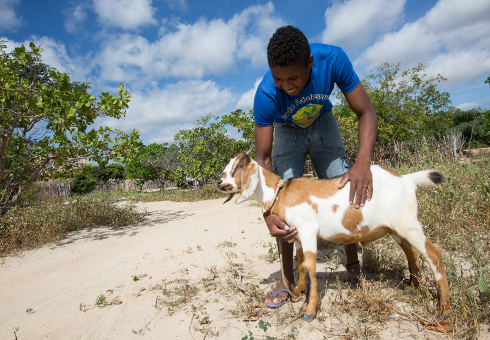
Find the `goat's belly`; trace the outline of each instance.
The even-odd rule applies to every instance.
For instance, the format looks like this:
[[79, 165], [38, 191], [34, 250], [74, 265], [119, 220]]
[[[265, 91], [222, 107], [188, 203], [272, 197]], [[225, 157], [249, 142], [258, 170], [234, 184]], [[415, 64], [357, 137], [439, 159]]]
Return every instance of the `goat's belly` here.
[[304, 249], [316, 248], [317, 237], [329, 240], [338, 235], [343, 235], [348, 236], [352, 233], [342, 225], [342, 218], [343, 214], [337, 214], [331, 209], [320, 208], [322, 207], [305, 203], [292, 207], [288, 207], [285, 214], [286, 220], [285, 222], [290, 226], [294, 226], [298, 231]]

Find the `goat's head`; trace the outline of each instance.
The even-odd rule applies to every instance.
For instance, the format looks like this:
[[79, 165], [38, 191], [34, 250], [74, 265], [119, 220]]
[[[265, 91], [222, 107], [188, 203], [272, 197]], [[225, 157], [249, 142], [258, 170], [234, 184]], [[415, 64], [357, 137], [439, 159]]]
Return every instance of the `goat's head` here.
[[250, 149], [247, 153], [236, 153], [230, 157], [230, 161], [225, 168], [220, 179], [217, 184], [218, 190], [224, 193], [229, 193], [230, 195], [224, 203], [228, 202], [237, 192], [241, 192], [241, 194], [235, 203], [241, 203], [249, 198], [254, 192], [259, 182], [258, 173], [258, 168], [255, 162], [252, 161], [249, 155], [251, 151]]

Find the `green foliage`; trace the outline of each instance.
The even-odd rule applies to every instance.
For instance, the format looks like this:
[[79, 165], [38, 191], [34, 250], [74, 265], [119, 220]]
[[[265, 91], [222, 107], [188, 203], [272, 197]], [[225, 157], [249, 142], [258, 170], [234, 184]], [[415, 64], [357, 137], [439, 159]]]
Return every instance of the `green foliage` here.
[[[450, 128], [453, 109], [448, 92], [441, 92], [437, 89], [437, 85], [446, 80], [440, 75], [428, 78], [425, 73], [425, 66], [421, 64], [411, 69], [400, 72], [400, 65], [391, 65], [386, 63], [377, 68], [377, 72], [367, 75], [362, 82], [369, 96], [378, 117], [378, 130], [377, 143], [384, 144], [393, 140], [406, 141], [423, 136], [432, 136], [439, 137]], [[356, 157], [358, 147], [357, 134], [357, 118], [350, 108], [344, 96], [338, 90], [335, 95], [342, 101], [332, 109], [337, 118], [344, 140], [349, 158], [352, 159]]]
[[95, 305], [98, 306], [104, 305], [106, 302], [106, 298], [104, 294], [103, 296], [102, 292], [96, 299]]
[[490, 76], [485, 80], [485, 84], [490, 84]]
[[[241, 133], [241, 140], [237, 141], [238, 145], [236, 145], [237, 151], [246, 151], [255, 145], [255, 125], [254, 121], [253, 110], [246, 112], [240, 109], [234, 111], [229, 114], [221, 116], [221, 120], [224, 124], [233, 126], [233, 127], [237, 128], [238, 132]], [[255, 150], [252, 151], [252, 157], [256, 156], [255, 155]]]
[[486, 147], [490, 145], [490, 130], [486, 127], [490, 128], [490, 110], [485, 110], [478, 108], [479, 109], [464, 110], [456, 109], [454, 113], [452, 130], [457, 130], [461, 131], [466, 141], [466, 145], [467, 147], [471, 139], [471, 148]]
[[168, 143], [157, 144], [159, 143], [152, 143], [147, 146], [143, 146], [132, 160], [126, 166], [127, 178], [135, 180], [138, 180], [143, 183], [150, 180], [156, 181], [161, 179], [163, 169], [152, 161], [155, 161], [159, 157], [164, 155], [168, 147]]
[[99, 117], [110, 117], [118, 119], [124, 116], [131, 96], [125, 89], [123, 84], [119, 85], [119, 92], [116, 96], [105, 92], [96, 97], [87, 92], [89, 85], [72, 82], [66, 73], [58, 72], [41, 61], [41, 49], [30, 43], [30, 50], [22, 46], [7, 54], [4, 43], [0, 43], [0, 188], [0, 209], [3, 214], [20, 201], [23, 192], [28, 190], [36, 179], [54, 173], [61, 167], [76, 163], [83, 159], [89, 159], [97, 161], [110, 159], [119, 160], [131, 157], [135, 150], [140, 144], [138, 130], [127, 133], [107, 127], [101, 127], [96, 130], [87, 128]]
[[89, 175], [84, 173], [80, 173], [74, 176], [74, 184], [72, 189], [72, 193], [75, 194], [81, 195], [85, 195], [93, 191], [97, 184], [97, 181]]
[[110, 164], [108, 165], [106, 161], [101, 161], [98, 166], [92, 167], [90, 171], [90, 176], [98, 182], [106, 182], [110, 180], [110, 179], [121, 180], [125, 179], [125, 169], [123, 165], [119, 164]]
[[219, 121], [215, 116], [210, 113], [194, 122], [195, 127], [191, 129], [181, 130], [175, 135], [174, 139], [176, 142], [176, 156], [178, 163], [177, 172], [183, 177], [177, 178], [181, 183], [192, 179], [194, 188], [196, 189], [201, 187], [210, 180], [218, 177], [236, 146], [236, 142], [231, 138], [226, 135], [226, 130], [223, 121]]

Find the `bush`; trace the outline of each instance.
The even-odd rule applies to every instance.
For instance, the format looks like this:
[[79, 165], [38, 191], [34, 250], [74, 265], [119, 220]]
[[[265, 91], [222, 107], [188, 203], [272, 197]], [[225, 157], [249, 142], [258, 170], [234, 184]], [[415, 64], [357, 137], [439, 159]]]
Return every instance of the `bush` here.
[[72, 193], [74, 194], [83, 195], [87, 194], [94, 190], [95, 186], [97, 185], [97, 181], [90, 176], [84, 173], [80, 173], [75, 176], [74, 181], [74, 185], [72, 189]]
[[124, 180], [126, 175], [124, 166], [120, 164], [111, 164], [107, 165], [107, 163], [102, 163], [97, 166], [90, 168], [90, 176], [97, 182], [106, 182], [111, 179], [120, 180]]

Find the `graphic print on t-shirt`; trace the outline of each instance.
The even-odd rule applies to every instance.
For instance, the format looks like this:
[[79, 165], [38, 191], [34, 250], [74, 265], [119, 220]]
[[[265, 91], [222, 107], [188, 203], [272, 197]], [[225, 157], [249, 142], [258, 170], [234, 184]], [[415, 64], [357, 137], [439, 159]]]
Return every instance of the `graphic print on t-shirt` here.
[[313, 121], [317, 118], [320, 113], [321, 109], [324, 105], [314, 104], [309, 104], [304, 107], [298, 110], [296, 114], [292, 116], [294, 123], [303, 128], [305, 128], [311, 125]]

